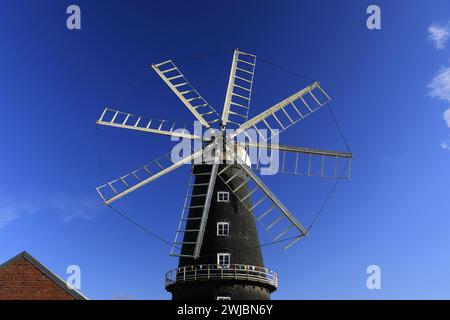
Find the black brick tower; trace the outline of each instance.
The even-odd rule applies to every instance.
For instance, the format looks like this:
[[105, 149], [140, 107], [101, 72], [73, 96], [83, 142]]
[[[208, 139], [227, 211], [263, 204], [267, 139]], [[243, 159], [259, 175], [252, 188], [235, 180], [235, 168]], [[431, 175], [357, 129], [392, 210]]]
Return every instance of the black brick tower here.
[[[178, 268], [172, 275], [173, 281], [166, 282], [166, 289], [172, 293], [172, 299], [176, 300], [187, 299], [225, 299], [242, 300], [246, 299], [257, 300], [265, 300], [270, 299], [270, 293], [276, 290], [277, 283], [276, 274], [265, 268], [262, 255], [254, 216], [219, 177], [217, 177], [199, 259], [180, 257]], [[195, 183], [193, 194], [204, 194], [207, 190], [209, 177], [207, 173], [211, 171], [211, 165], [198, 165], [194, 167]], [[194, 197], [191, 201], [186, 229], [194, 229], [198, 227], [198, 220], [203, 212], [194, 207], [201, 201]], [[193, 244], [185, 244], [195, 242], [196, 234], [187, 232], [184, 236], [180, 255], [191, 253]], [[228, 235], [222, 236], [218, 235], [218, 223], [228, 223]], [[236, 187], [243, 183], [246, 177], [242, 175], [233, 179], [231, 186]], [[227, 202], [218, 201], [218, 192], [226, 192], [230, 195]], [[232, 170], [227, 171], [229, 175], [239, 172], [240, 165], [234, 165]], [[229, 260], [219, 260], [218, 254], [229, 254]], [[248, 188], [245, 184], [237, 193], [248, 194]], [[224, 165], [219, 165], [220, 172]]]

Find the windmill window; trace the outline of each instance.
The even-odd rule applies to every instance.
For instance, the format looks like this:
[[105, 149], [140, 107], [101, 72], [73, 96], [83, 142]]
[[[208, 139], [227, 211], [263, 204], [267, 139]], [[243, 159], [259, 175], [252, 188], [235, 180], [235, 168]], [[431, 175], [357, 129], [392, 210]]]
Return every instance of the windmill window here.
[[230, 296], [220, 295], [222, 296], [218, 296], [217, 295], [216, 300], [231, 300], [231, 297]]
[[218, 222], [217, 225], [217, 236], [229, 236], [229, 223], [227, 222]]
[[230, 263], [230, 254], [228, 253], [218, 253], [217, 256], [217, 264], [223, 267], [229, 267]]
[[225, 191], [218, 191], [217, 196], [217, 202], [229, 202], [229, 192]]

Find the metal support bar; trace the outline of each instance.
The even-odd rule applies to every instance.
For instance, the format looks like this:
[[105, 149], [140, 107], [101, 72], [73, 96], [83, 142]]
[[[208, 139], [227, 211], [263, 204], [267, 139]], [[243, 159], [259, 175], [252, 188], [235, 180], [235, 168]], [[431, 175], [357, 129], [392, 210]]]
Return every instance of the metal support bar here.
[[[247, 173], [261, 189], [267, 196], [281, 211], [295, 226], [303, 235], [306, 235], [307, 231], [297, 220], [290, 212], [278, 199], [272, 192], [261, 180], [250, 168], [243, 164], [242, 167]], [[240, 159], [235, 157], [238, 161], [242, 162]]]
[[144, 180], [143, 180], [131, 187], [122, 192], [118, 193], [114, 196], [104, 201], [105, 204], [108, 205], [114, 201], [115, 201], [130, 193], [156, 179], [172, 171], [185, 164], [190, 162], [203, 154], [203, 150], [200, 150], [170, 166], [151, 176]]
[[296, 238], [285, 247], [284, 246], [284, 250], [287, 250], [289, 248], [301, 239], [303, 236], [300, 236]]
[[216, 179], [219, 166], [221, 151], [220, 147], [216, 146], [215, 151], [215, 157], [214, 162], [211, 173], [207, 194], [205, 201], [203, 212], [198, 234], [193, 256], [195, 260], [199, 257], [202, 244], [208, 216], [209, 211], [214, 189]]
[[[105, 109], [100, 118], [96, 123], [100, 125], [132, 130], [146, 132], [163, 135], [175, 137], [184, 138], [195, 140], [204, 140], [202, 137], [182, 132], [176, 132], [164, 130], [156, 129], [149, 128], [151, 123], [153, 119], [150, 119], [146, 127], [138, 127], [137, 125], [142, 117], [139, 117], [137, 121], [134, 125], [126, 125], [126, 120], [121, 123], [114, 123], [115, 117], [116, 119], [117, 114], [122, 112], [110, 109]], [[102, 120], [107, 111], [115, 112], [115, 115], [111, 121], [106, 121]], [[127, 114], [127, 119], [133, 114]]]
[[268, 226], [265, 230], [266, 231], [270, 230], [273, 226], [281, 220], [284, 216], [282, 213], [275, 221]]
[[[186, 78], [182, 75], [180, 71], [171, 60], [167, 61], [171, 63], [180, 73], [180, 75], [169, 78], [167, 78], [163, 72], [159, 68], [160, 64], [153, 64], [152, 67], [155, 71], [161, 78], [178, 97], [182, 102], [191, 112], [206, 128], [210, 128], [210, 124], [199, 114], [190, 102], [193, 99], [186, 99], [184, 96], [177, 88], [184, 85], [188, 84], [195, 90], [189, 83]], [[182, 83], [176, 84], [172, 83], [171, 81], [178, 78], [182, 78], [184, 79]], [[199, 94], [199, 98], [206, 102]], [[210, 105], [211, 110], [215, 111]], [[195, 93], [198, 94], [196, 90]]]
[[[319, 83], [316, 82], [310, 85], [287, 98], [271, 107], [270, 108], [249, 120], [240, 126], [234, 133], [230, 134], [228, 138], [231, 139], [237, 136], [244, 131], [254, 126], [279, 110], [290, 104], [294, 101], [301, 98], [304, 102], [303, 96], [309, 93], [313, 90], [320, 87]], [[310, 112], [314, 111], [308, 106]], [[294, 123], [298, 121], [292, 122]]]
[[274, 144], [267, 144], [265, 143], [259, 144], [248, 142], [244, 142], [246, 143], [241, 143], [251, 148], [262, 148], [267, 149], [284, 151], [296, 153], [308, 154], [319, 155], [330, 156], [334, 156], [342, 158], [352, 158], [352, 153], [335, 151], [319, 149], [299, 147], [295, 146], [291, 146]]
[[235, 49], [234, 51], [231, 69], [228, 84], [227, 91], [224, 104], [222, 116], [222, 125], [225, 127], [228, 121], [230, 108], [231, 96], [233, 92], [233, 88], [236, 71], [238, 55], [239, 53], [238, 49]]

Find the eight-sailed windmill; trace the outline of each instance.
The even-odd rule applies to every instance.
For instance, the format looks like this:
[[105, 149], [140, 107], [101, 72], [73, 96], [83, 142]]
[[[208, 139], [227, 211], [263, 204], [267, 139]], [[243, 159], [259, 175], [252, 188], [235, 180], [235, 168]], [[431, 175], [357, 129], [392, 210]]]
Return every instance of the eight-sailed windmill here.
[[203, 148], [194, 151], [180, 160], [173, 161], [169, 153], [134, 171], [96, 188], [106, 206], [113, 202], [185, 164], [192, 164], [192, 170], [181, 218], [173, 244], [171, 255], [179, 257], [179, 267], [166, 273], [166, 289], [172, 293], [173, 299], [270, 299], [270, 293], [277, 289], [277, 273], [264, 267], [256, 225], [260, 221], [265, 231], [272, 233], [274, 241], [284, 243], [286, 250], [307, 234], [307, 230], [263, 182], [255, 171], [262, 170], [257, 159], [249, 159], [248, 150], [260, 151], [264, 149], [280, 154], [280, 172], [336, 178], [348, 178], [352, 154], [348, 153], [287, 146], [267, 143], [273, 136], [299, 122], [328, 103], [330, 98], [317, 81], [276, 104], [253, 118], [248, 119], [249, 109], [256, 64], [256, 56], [235, 49], [221, 118], [217, 113], [190, 83], [172, 60], [152, 65], [156, 72], [210, 134], [201, 136], [178, 130], [178, 124], [171, 121], [150, 119], [106, 108], [96, 124], [202, 141]]

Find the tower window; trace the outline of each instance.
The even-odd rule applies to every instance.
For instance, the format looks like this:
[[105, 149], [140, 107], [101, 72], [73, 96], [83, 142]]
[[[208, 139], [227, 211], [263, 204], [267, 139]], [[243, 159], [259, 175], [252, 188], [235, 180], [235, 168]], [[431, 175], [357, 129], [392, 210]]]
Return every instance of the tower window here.
[[217, 300], [231, 300], [231, 297], [230, 296], [220, 295], [221, 296], [217, 296], [216, 299]]
[[217, 202], [229, 202], [229, 192], [225, 191], [218, 191], [217, 196]]
[[217, 225], [217, 236], [229, 236], [229, 223], [227, 222], [218, 222]]
[[229, 267], [230, 263], [230, 254], [228, 253], [217, 253], [217, 263], [223, 267]]

